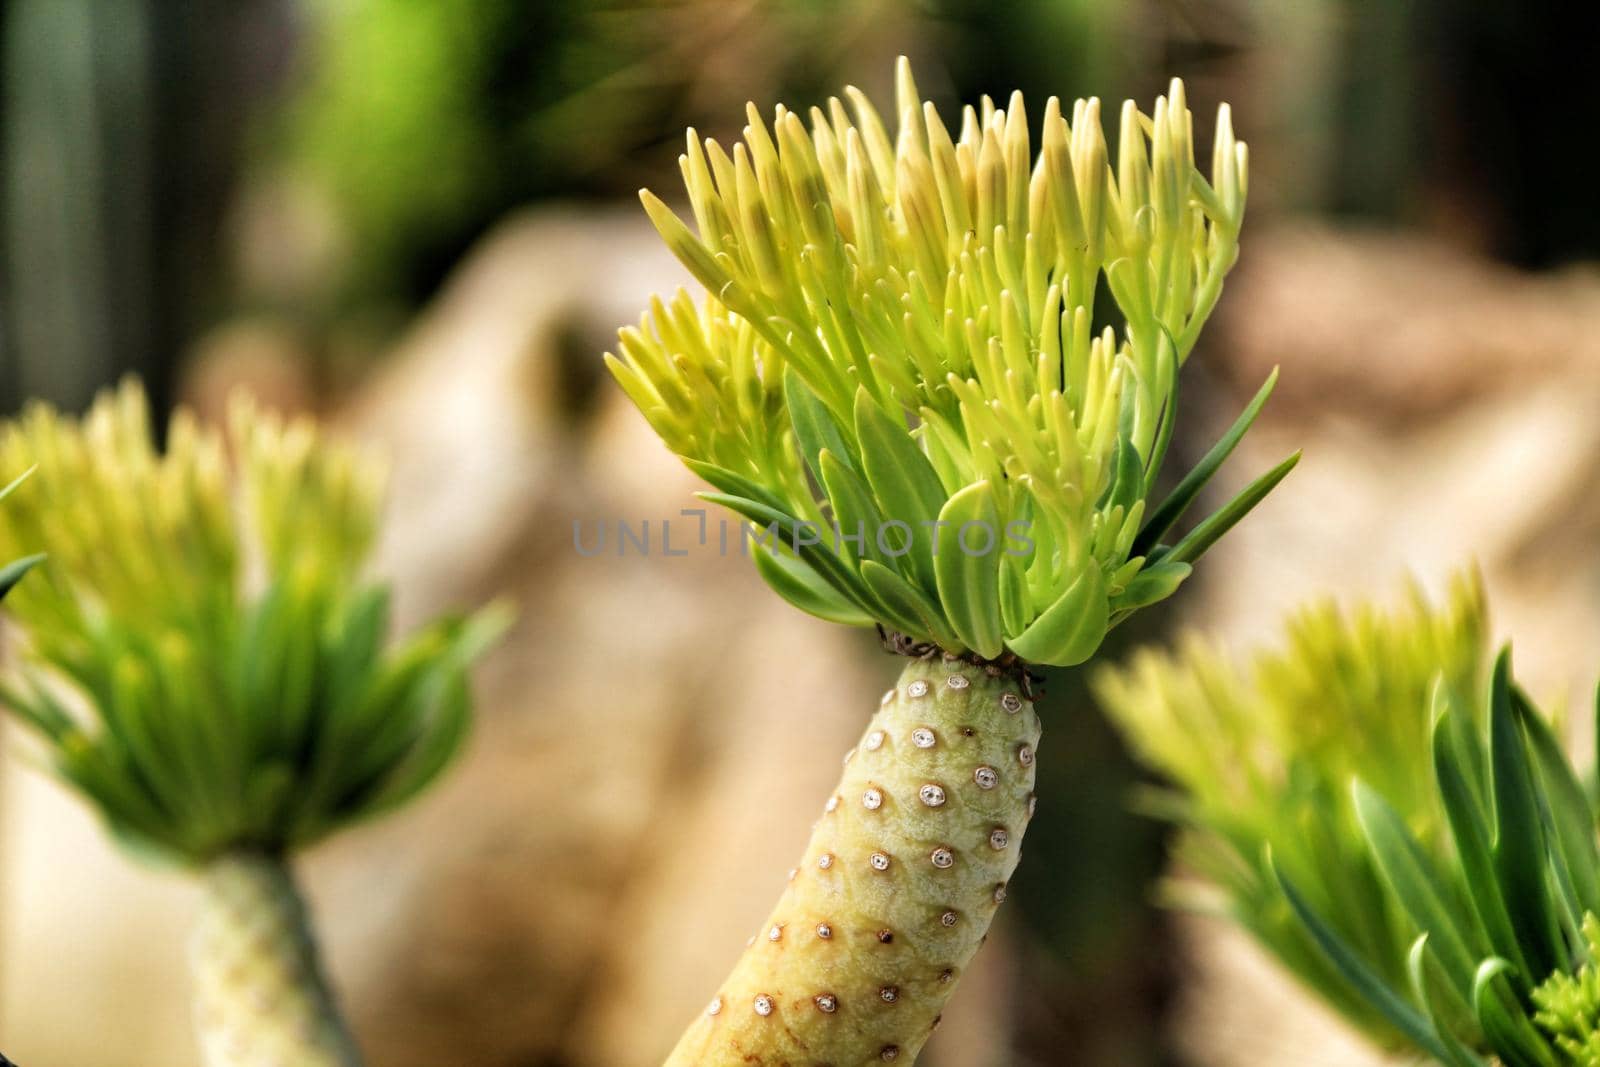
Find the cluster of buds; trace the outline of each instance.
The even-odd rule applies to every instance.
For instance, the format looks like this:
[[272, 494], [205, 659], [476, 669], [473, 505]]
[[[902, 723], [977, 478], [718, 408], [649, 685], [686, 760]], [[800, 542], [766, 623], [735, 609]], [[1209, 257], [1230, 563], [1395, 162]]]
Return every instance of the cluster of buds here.
[[[1037, 154], [1021, 98], [964, 110], [958, 137], [922, 99], [903, 59], [897, 77], [898, 134], [892, 139], [867, 98], [853, 88], [803, 119], [779, 106], [769, 127], [752, 106], [742, 142], [729, 152], [690, 131], [682, 162], [694, 230], [648, 191], [641, 195], [655, 226], [708, 293], [654, 302], [637, 328], [624, 329], [610, 369], [665, 442], [718, 491], [706, 496], [785, 536], [755, 553], [764, 578], [793, 603], [826, 618], [879, 625], [956, 652], [1066, 665], [1086, 660], [1120, 617], [1173, 592], [1199, 554], [1288, 472], [1293, 456], [1175, 546], [1158, 543], [1247, 428], [1271, 383], [1202, 466], [1159, 508], [1148, 501], [1174, 428], [1178, 377], [1236, 259], [1247, 190], [1247, 148], [1234, 137], [1226, 105], [1218, 112], [1209, 179], [1196, 169], [1191, 116], [1179, 81], [1148, 115], [1126, 104], [1113, 166], [1095, 100], [1046, 104]], [[1120, 331], [1093, 318], [1102, 277], [1125, 322]], [[800, 527], [840, 530], [836, 546], [805, 545]], [[1004, 551], [999, 533], [1021, 529], [1023, 551]], [[958, 543], [960, 530], [986, 528]]]
[[34, 470], [0, 510], [0, 553], [46, 548], [49, 559], [13, 591], [5, 606], [25, 636], [19, 679], [0, 690], [0, 701], [40, 734], [57, 773], [89, 798], [124, 839], [193, 863], [239, 848], [283, 850], [305, 846], [357, 817], [398, 804], [428, 784], [455, 751], [470, 721], [465, 669], [498, 626], [497, 615], [440, 620], [389, 652], [389, 592], [362, 575], [378, 528], [382, 472], [353, 449], [330, 441], [308, 420], [283, 421], [242, 402], [232, 406], [227, 434], [203, 428], [186, 412], [172, 418], [164, 452], [156, 450], [145, 395], [132, 382], [98, 400], [81, 421], [39, 404], [0, 428], [0, 468]]

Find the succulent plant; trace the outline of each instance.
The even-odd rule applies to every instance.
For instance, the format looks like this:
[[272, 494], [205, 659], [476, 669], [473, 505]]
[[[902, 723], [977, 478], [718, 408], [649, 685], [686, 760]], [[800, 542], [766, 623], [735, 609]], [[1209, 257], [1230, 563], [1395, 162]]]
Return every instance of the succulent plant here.
[[50, 769], [94, 806], [117, 839], [135, 850], [201, 871], [206, 889], [191, 949], [198, 1033], [208, 1067], [263, 1064], [348, 1065], [359, 1060], [320, 965], [309, 920], [290, 871], [291, 856], [347, 825], [402, 805], [433, 781], [459, 747], [471, 721], [467, 669], [504, 623], [501, 610], [436, 622], [388, 651], [389, 592], [362, 574], [377, 526], [381, 477], [350, 448], [331, 443], [307, 420], [285, 422], [237, 402], [225, 434], [201, 428], [182, 411], [170, 422], [165, 453], [155, 450], [144, 393], [133, 383], [100, 397], [80, 422], [39, 404], [0, 428], [0, 468], [37, 468], [30, 482], [0, 509], [0, 548], [12, 552], [46, 544], [50, 559], [5, 604], [25, 638], [16, 674], [0, 688], [0, 703], [38, 734]]
[[1595, 1065], [1600, 1009], [1594, 952], [1600, 903], [1600, 865], [1594, 796], [1571, 766], [1550, 723], [1512, 680], [1509, 649], [1489, 660], [1481, 592], [1475, 579], [1463, 578], [1445, 609], [1432, 608], [1416, 593], [1407, 612], [1386, 616], [1367, 608], [1348, 617], [1325, 605], [1297, 618], [1286, 652], [1265, 652], [1239, 668], [1196, 644], [1177, 657], [1146, 654], [1125, 670], [1102, 672], [1098, 686], [1105, 704], [1135, 744], [1177, 787], [1154, 806], [1184, 827], [1182, 854], [1221, 896], [1220, 907], [1379, 1043], [1426, 1054], [1451, 1067]]
[[[792, 604], [825, 619], [878, 628], [911, 660], [865, 732], [782, 900], [715, 999], [673, 1052], [671, 1064], [914, 1060], [1003, 897], [1028, 820], [1040, 723], [1031, 705], [1026, 665], [1083, 663], [1122, 618], [1173, 593], [1196, 559], [1294, 466], [1293, 455], [1170, 545], [1165, 538], [1247, 430], [1271, 389], [1270, 379], [1230, 430], [1159, 505], [1152, 499], [1177, 416], [1179, 374], [1236, 258], [1246, 191], [1247, 153], [1220, 110], [1209, 182], [1195, 167], [1191, 119], [1180, 82], [1147, 115], [1126, 104], [1113, 168], [1094, 100], [1046, 105], [1037, 157], [1021, 99], [966, 109], [954, 138], [900, 62], [894, 139], [858, 90], [802, 117], [779, 106], [769, 127], [751, 105], [743, 142], [730, 152], [690, 131], [682, 164], [694, 230], [648, 191], [641, 198], [664, 240], [708, 292], [654, 301], [637, 328], [624, 329], [607, 365], [660, 437], [715, 490], [701, 495], [749, 520], [744, 540], [763, 579]], [[1093, 317], [1102, 278], [1124, 321], [1120, 330]]]

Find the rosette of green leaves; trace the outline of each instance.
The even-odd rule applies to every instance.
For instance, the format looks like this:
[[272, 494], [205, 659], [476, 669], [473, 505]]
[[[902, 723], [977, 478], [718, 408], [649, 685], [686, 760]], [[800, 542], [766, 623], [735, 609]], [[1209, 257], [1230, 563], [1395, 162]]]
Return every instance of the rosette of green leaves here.
[[1166, 883], [1163, 894], [1172, 905], [1227, 916], [1335, 1007], [1385, 1045], [1401, 1040], [1389, 1022], [1334, 967], [1296, 916], [1272, 867], [1296, 885], [1333, 931], [1387, 983], [1404, 985], [1406, 956], [1416, 932], [1387, 891], [1367, 844], [1350, 783], [1359, 776], [1393, 803], [1430, 854], [1447, 849], [1444, 809], [1430, 783], [1431, 692], [1441, 677], [1449, 690], [1477, 698], [1488, 668], [1487, 618], [1477, 576], [1463, 573], [1443, 604], [1434, 604], [1413, 585], [1403, 606], [1392, 610], [1321, 602], [1296, 612], [1285, 627], [1282, 647], [1257, 651], [1241, 663], [1218, 643], [1187, 636], [1176, 651], [1141, 650], [1124, 666], [1099, 670], [1092, 681], [1098, 699], [1138, 757], [1168, 780], [1139, 794], [1141, 808], [1178, 826], [1174, 857], [1185, 874]]
[[[1408, 1047], [1453, 1067], [1594, 1065], [1600, 1021], [1594, 916], [1600, 913], [1600, 863], [1593, 792], [1573, 769], [1549, 721], [1514, 682], [1506, 649], [1479, 680], [1483, 627], [1476, 585], [1462, 584], [1450, 610], [1433, 615], [1419, 605], [1409, 620], [1361, 616], [1353, 627], [1326, 629], [1321, 640], [1297, 639], [1297, 654], [1260, 658], [1254, 679], [1175, 668], [1163, 691], [1181, 699], [1156, 715], [1189, 714], [1195, 721], [1181, 741], [1172, 722], [1158, 728], [1132, 705], [1140, 689], [1129, 675], [1105, 674], [1101, 693], [1136, 744], [1186, 788], [1161, 806], [1189, 827], [1185, 854], [1224, 893], [1227, 911], [1339, 1008], [1385, 1044]], [[1207, 744], [1200, 736], [1218, 703], [1237, 709], [1273, 690], [1272, 676], [1287, 669], [1310, 685], [1271, 716], [1226, 713], [1233, 740]], [[1348, 718], [1328, 715], [1341, 701], [1317, 697], [1317, 688], [1356, 702]], [[1427, 694], [1419, 692], [1429, 646], [1440, 652]], [[1186, 744], [1210, 749], [1199, 759], [1179, 752]], [[1146, 683], [1169, 667], [1145, 662]], [[1231, 768], [1213, 763], [1219, 753], [1241, 761]]]
[[[769, 127], [754, 109], [732, 153], [690, 131], [682, 162], [694, 230], [647, 191], [642, 199], [659, 232], [708, 293], [654, 301], [637, 328], [624, 329], [609, 368], [661, 438], [716, 490], [703, 495], [769, 532], [751, 549], [763, 578], [797, 607], [848, 624], [876, 624], [951, 651], [1068, 666], [1085, 660], [1122, 617], [1173, 593], [1199, 555], [1270, 490], [1295, 462], [1293, 455], [1171, 545], [1163, 541], [1248, 428], [1272, 387], [1270, 379], [1232, 428], [1162, 503], [1152, 499], [1178, 411], [1178, 377], [1236, 259], [1247, 188], [1247, 149], [1234, 137], [1227, 107], [1219, 110], [1209, 180], [1195, 167], [1191, 119], [1180, 82], [1146, 114], [1124, 105], [1116, 163], [1112, 166], [1096, 100], [1046, 104], [1037, 155], [1021, 98], [965, 110], [956, 136], [921, 98], [903, 59], [897, 81], [898, 132], [893, 139], [869, 101], [855, 89], [802, 117], [779, 106]], [[1093, 318], [1102, 279], [1123, 319], [1120, 331]]]
[[1418, 1048], [1449, 1065], [1485, 1064], [1488, 1055], [1511, 1067], [1592, 1064], [1593, 1002], [1575, 994], [1571, 976], [1592, 973], [1593, 947], [1584, 926], [1600, 909], [1600, 864], [1593, 797], [1572, 767], [1549, 724], [1512, 680], [1507, 649], [1496, 660], [1488, 694], [1486, 719], [1442, 685], [1433, 699], [1432, 785], [1447, 818], [1448, 846], [1430, 853], [1387, 797], [1358, 780], [1351, 786], [1372, 862], [1416, 934], [1406, 956], [1405, 983], [1384, 982], [1369, 961], [1333, 931], [1291, 877], [1278, 874], [1297, 919], [1351, 986]]
[[139, 847], [196, 864], [236, 848], [276, 854], [306, 846], [346, 824], [399, 805], [430, 783], [458, 749], [470, 722], [467, 668], [503, 624], [499, 611], [437, 621], [389, 649], [389, 590], [362, 575], [376, 529], [382, 477], [351, 449], [326, 441], [309, 421], [281, 422], [241, 402], [233, 407], [227, 435], [203, 430], [184, 412], [171, 421], [165, 453], [155, 450], [144, 393], [132, 382], [98, 400], [80, 423], [39, 404], [0, 429], [0, 468], [36, 468], [28, 484], [0, 509], [0, 552], [49, 545], [50, 559], [8, 599], [7, 612], [24, 634], [20, 665], [0, 691], [5, 706], [40, 736], [52, 770], [95, 805], [119, 837]]

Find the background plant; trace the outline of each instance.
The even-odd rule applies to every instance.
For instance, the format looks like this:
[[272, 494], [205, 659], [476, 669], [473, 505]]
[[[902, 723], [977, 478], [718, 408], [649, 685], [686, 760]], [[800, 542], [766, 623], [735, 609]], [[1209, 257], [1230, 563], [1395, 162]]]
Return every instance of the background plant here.
[[436, 622], [387, 651], [388, 590], [362, 575], [377, 527], [381, 475], [351, 449], [327, 441], [308, 421], [285, 422], [236, 403], [226, 435], [203, 429], [182, 412], [170, 423], [165, 453], [155, 450], [143, 393], [132, 383], [100, 398], [80, 423], [39, 404], [0, 430], [0, 466], [38, 471], [0, 514], [0, 547], [51, 546], [50, 562], [6, 603], [25, 638], [17, 675], [0, 690], [5, 706], [39, 735], [49, 769], [93, 804], [116, 836], [134, 849], [202, 871], [208, 887], [193, 946], [199, 1033], [208, 1064], [355, 1062], [355, 1048], [337, 1015], [288, 865], [291, 855], [352, 822], [393, 809], [430, 784], [460, 746], [469, 724], [467, 668], [502, 624], [498, 612]]
[[1184, 828], [1180, 853], [1219, 892], [1224, 910], [1344, 1013], [1385, 1044], [1409, 1046], [1453, 1067], [1485, 1063], [1488, 1056], [1508, 1065], [1593, 1064], [1600, 1010], [1593, 956], [1600, 888], [1593, 794], [1573, 769], [1550, 725], [1512, 680], [1508, 649], [1488, 664], [1481, 593], [1474, 578], [1461, 578], [1444, 609], [1431, 609], [1414, 590], [1408, 609], [1386, 617], [1367, 607], [1345, 616], [1326, 604], [1295, 619], [1286, 651], [1261, 653], [1240, 669], [1198, 644], [1173, 657], [1146, 653], [1127, 669], [1102, 673], [1099, 693], [1138, 749], [1180, 787], [1153, 805]]

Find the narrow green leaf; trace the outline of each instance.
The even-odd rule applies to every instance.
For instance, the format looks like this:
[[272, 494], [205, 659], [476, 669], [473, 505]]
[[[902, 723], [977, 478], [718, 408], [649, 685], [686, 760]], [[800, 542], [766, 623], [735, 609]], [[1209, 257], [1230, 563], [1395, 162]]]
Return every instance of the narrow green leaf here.
[[37, 465], [29, 467], [2, 488], [0, 488], [0, 502], [7, 498], [37, 470]]
[[1120, 595], [1113, 598], [1110, 605], [1113, 612], [1127, 612], [1152, 605], [1170, 597], [1192, 572], [1191, 564], [1167, 560], [1141, 569]]
[[1109, 605], [1104, 589], [1104, 579], [1099, 567], [1092, 563], [1068, 587], [1024, 632], [1006, 642], [1009, 648], [1027, 662], [1055, 666], [1074, 666], [1087, 660], [1104, 640], [1109, 618]]
[[[1161, 556], [1161, 560], [1193, 563], [1221, 537], [1260, 503], [1299, 462], [1301, 454], [1297, 451], [1251, 483], [1228, 503], [1204, 520], [1186, 535], [1167, 553]], [[1151, 558], [1155, 561], [1156, 555], [1152, 551]]]
[[947, 650], [960, 651], [965, 645], [951, 629], [938, 604], [915, 585], [884, 565], [868, 560], [861, 564], [862, 577], [877, 596], [894, 614], [897, 626], [905, 633], [930, 640]]
[[964, 488], [967, 483], [965, 472], [972, 469], [972, 457], [964, 438], [943, 416], [928, 407], [920, 410], [923, 421], [918, 434], [924, 444], [929, 461], [937, 473], [946, 496]]
[[828, 621], [854, 626], [872, 625], [873, 620], [825, 580], [808, 564], [781, 551], [774, 551], [761, 544], [754, 544], [750, 551], [759, 575], [788, 602], [808, 613]]
[[[1437, 956], [1429, 950], [1429, 936], [1425, 932], [1414, 941], [1408, 953], [1407, 966], [1415, 1001], [1426, 1009], [1438, 1042], [1448, 1055], [1445, 1061], [1448, 1067], [1488, 1067], [1487, 1062], [1455, 1036], [1451, 1026], [1444, 1018], [1437, 1002], [1440, 997], [1449, 998], [1451, 1017], [1458, 1016], [1464, 1021], [1472, 1016], [1472, 1010], [1466, 1002], [1460, 1000], [1448, 982], [1436, 993], [1435, 981], [1430, 979], [1430, 973], [1436, 973], [1438, 968]], [[1472, 1025], [1476, 1028], [1475, 1017]]]
[[836, 537], [836, 549], [848, 561], [872, 559], [884, 562], [887, 558], [878, 546], [878, 534], [883, 526], [883, 518], [865, 482], [834, 453], [826, 447], [819, 455], [820, 481], [828, 500], [837, 529], [831, 532]]
[[1419, 929], [1428, 934], [1446, 975], [1462, 999], [1469, 998], [1477, 962], [1485, 953], [1476, 929], [1460, 925], [1445, 894], [1441, 891], [1442, 879], [1393, 806], [1358, 778], [1352, 785], [1352, 796], [1357, 817], [1383, 881]]
[[1157, 364], [1169, 377], [1170, 385], [1158, 417], [1159, 421], [1157, 435], [1145, 465], [1142, 495], [1147, 498], [1154, 489], [1157, 478], [1166, 458], [1176, 423], [1180, 385], [1180, 376], [1176, 358], [1177, 344], [1170, 331], [1163, 324], [1160, 328], [1163, 343], [1157, 349]]
[[972, 484], [951, 497], [940, 511], [934, 563], [939, 594], [945, 619], [962, 643], [984, 658], [996, 658], [1004, 648], [999, 599], [999, 566], [1004, 547], [993, 486], [986, 480]]
[[364, 819], [398, 808], [434, 782], [453, 760], [470, 734], [472, 722], [470, 694], [464, 674], [458, 670], [451, 675], [438, 696], [426, 730], [414, 743], [404, 761], [395, 766], [370, 799], [363, 798], [358, 806]]
[[937, 594], [937, 581], [933, 563], [934, 528], [930, 524], [936, 520], [948, 497], [934, 467], [907, 430], [887, 416], [864, 388], [857, 392], [854, 416], [866, 476], [886, 521], [898, 520], [907, 524], [912, 531], [911, 550], [901, 561], [899, 569], [919, 582], [930, 596]]
[[806, 384], [791, 365], [785, 368], [783, 385], [785, 401], [802, 455], [815, 478], [820, 482], [822, 477], [819, 463], [821, 451], [827, 449], [851, 466], [857, 465], [856, 457], [829, 409]]
[[800, 532], [799, 520], [783, 512], [756, 501], [723, 493], [697, 493], [700, 499], [727, 507], [765, 529], [775, 528], [776, 535], [792, 547], [798, 544], [797, 554], [843, 596], [873, 618], [881, 617], [883, 608], [856, 572], [851, 569], [826, 545], [807, 543], [810, 539], [797, 536]]
[[1558, 1067], [1559, 1062], [1554, 1051], [1535, 1027], [1507, 979], [1507, 973], [1514, 970], [1509, 961], [1498, 957], [1485, 960], [1479, 967], [1474, 984], [1473, 1001], [1479, 1023], [1491, 1047], [1507, 1067]]
[[1449, 1062], [1449, 1052], [1436, 1036], [1431, 1022], [1397, 992], [1334, 931], [1310, 906], [1293, 884], [1268, 859], [1269, 867], [1296, 917], [1329, 961], [1358, 995], [1409, 1040], [1443, 1062]]
[[1111, 477], [1104, 489], [1096, 506], [1097, 510], [1104, 512], [1121, 505], [1125, 510], [1141, 497], [1144, 477], [1143, 462], [1136, 447], [1129, 438], [1119, 436], [1114, 447], [1111, 462]]
[[1020, 634], [1030, 622], [1030, 601], [1025, 569], [1020, 558], [1007, 552], [1002, 559], [1000, 566], [1000, 598], [1002, 622], [1005, 634]]
[[53, 745], [63, 746], [79, 731], [70, 715], [56, 702], [48, 698], [44, 690], [36, 686], [34, 693], [28, 694], [4, 682], [0, 682], [0, 706], [10, 710], [24, 724], [36, 731]]
[[0, 568], [0, 600], [4, 598], [22, 579], [31, 569], [46, 558], [44, 553], [32, 555], [18, 559]]
[[1136, 424], [1138, 420], [1138, 403], [1140, 387], [1137, 374], [1133, 370], [1131, 364], [1119, 358], [1124, 374], [1119, 399], [1118, 426], [1117, 434], [1120, 439], [1131, 439], [1136, 431]]
[[787, 511], [788, 507], [782, 499], [771, 490], [742, 475], [714, 464], [685, 458], [682, 462], [689, 470], [721, 492], [759, 502], [776, 511]]
[[1442, 676], [1436, 678], [1431, 693], [1431, 721], [1435, 729], [1443, 729], [1445, 736], [1438, 740], [1448, 746], [1456, 755], [1467, 793], [1486, 826], [1490, 811], [1487, 748], [1481, 731], [1483, 726], [1475, 708], [1469, 706]]
[[1275, 368], [1243, 411], [1228, 430], [1184, 477], [1179, 484], [1151, 513], [1135, 539], [1129, 556], [1148, 555], [1164, 535], [1181, 517], [1240, 442], [1257, 417], [1275, 387], [1279, 371]]
[[1433, 765], [1438, 788], [1474, 910], [1495, 952], [1513, 962], [1518, 973], [1524, 973], [1523, 955], [1496, 877], [1492, 848], [1492, 833], [1486, 809], [1473, 790], [1476, 736], [1456, 725], [1465, 725], [1464, 711], [1447, 708], [1435, 718], [1432, 734]]
[[1546, 805], [1545, 813], [1559, 860], [1575, 897], [1576, 918], [1580, 919], [1585, 912], [1600, 914], [1600, 853], [1596, 844], [1596, 816], [1588, 797], [1561, 745], [1548, 723], [1519, 688], [1513, 687], [1511, 694], [1512, 705], [1525, 734]]
[[1496, 871], [1516, 936], [1525, 951], [1532, 975], [1545, 975], [1559, 968], [1566, 969], [1570, 961], [1546, 880], [1547, 853], [1540, 808], [1522, 734], [1511, 707], [1509, 649], [1503, 649], [1496, 659], [1491, 680], [1489, 723], [1491, 783], [1495, 826], [1494, 853]]

